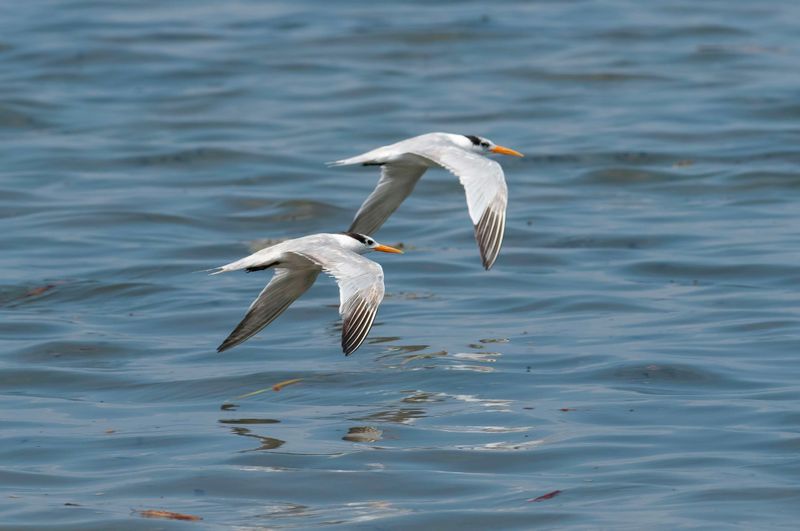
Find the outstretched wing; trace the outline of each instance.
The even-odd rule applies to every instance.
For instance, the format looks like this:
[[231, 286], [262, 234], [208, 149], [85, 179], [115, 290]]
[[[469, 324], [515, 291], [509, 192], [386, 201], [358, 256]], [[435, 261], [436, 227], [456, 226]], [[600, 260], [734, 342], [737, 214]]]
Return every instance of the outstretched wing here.
[[315, 281], [321, 269], [315, 266], [314, 262], [309, 261], [309, 268], [291, 269], [277, 267], [272, 279], [253, 302], [244, 318], [218, 348], [219, 353], [243, 342], [254, 335], [278, 317], [286, 308], [306, 291]]
[[454, 146], [432, 143], [427, 146], [421, 146], [413, 150], [415, 154], [428, 159], [446, 169], [458, 177], [465, 189], [468, 209], [475, 228], [475, 234], [484, 267], [489, 270], [496, 260], [503, 240], [508, 193], [503, 170], [497, 162], [481, 155], [464, 150]]
[[347, 356], [358, 349], [367, 336], [373, 324], [377, 310], [384, 297], [383, 269], [379, 264], [352, 252], [343, 249], [327, 248], [323, 250], [304, 253], [311, 259], [318, 263], [325, 271], [336, 279], [340, 289], [340, 314], [343, 320], [342, 341], [342, 349]]
[[361, 206], [348, 230], [352, 232], [369, 235], [377, 231], [413, 190], [416, 184], [427, 169], [425, 165], [396, 163], [387, 163], [382, 166], [381, 177], [376, 187]]

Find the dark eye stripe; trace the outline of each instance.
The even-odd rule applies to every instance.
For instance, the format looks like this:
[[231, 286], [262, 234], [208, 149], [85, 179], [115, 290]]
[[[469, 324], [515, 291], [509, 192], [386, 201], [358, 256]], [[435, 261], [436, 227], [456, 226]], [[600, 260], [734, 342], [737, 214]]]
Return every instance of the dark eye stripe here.
[[475, 145], [479, 145], [481, 142], [480, 138], [474, 135], [463, 135], [467, 138]]

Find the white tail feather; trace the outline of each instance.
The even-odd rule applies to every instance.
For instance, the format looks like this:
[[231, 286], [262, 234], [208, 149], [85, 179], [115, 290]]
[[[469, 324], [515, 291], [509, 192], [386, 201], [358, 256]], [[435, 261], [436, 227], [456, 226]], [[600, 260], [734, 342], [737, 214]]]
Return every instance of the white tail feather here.
[[208, 273], [212, 275], [217, 274], [224, 272], [223, 269], [224, 265], [220, 267], [216, 267], [208, 269], [191, 271], [193, 272], [191, 273]]
[[359, 163], [360, 162], [353, 159], [355, 158], [350, 158], [352, 159], [345, 159], [333, 161], [325, 162], [326, 166], [331, 167], [350, 165]]

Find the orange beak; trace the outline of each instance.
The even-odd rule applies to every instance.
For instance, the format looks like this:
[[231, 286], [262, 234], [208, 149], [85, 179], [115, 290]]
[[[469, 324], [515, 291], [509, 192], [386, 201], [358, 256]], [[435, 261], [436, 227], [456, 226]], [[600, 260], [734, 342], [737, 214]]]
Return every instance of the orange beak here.
[[372, 249], [376, 251], [388, 253], [403, 254], [403, 251], [389, 246], [383, 245], [378, 245]]
[[519, 157], [525, 156], [519, 152], [509, 148], [501, 146], [494, 146], [490, 151], [501, 154]]

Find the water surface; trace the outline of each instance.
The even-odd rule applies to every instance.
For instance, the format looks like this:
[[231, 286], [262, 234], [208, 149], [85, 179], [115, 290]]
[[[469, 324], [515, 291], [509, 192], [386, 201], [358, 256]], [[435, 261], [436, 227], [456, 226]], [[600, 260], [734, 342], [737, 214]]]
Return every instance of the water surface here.
[[[0, 6], [0, 218], [0, 301], [2, 430], [0, 449], [0, 519], [4, 529], [306, 528], [375, 529], [721, 529], [794, 529], [799, 514], [800, 178], [797, 22], [800, 4], [787, 1], [674, 2], [648, 6], [629, 1], [393, 3], [282, 1], [105, 3], [88, 1], [36, 2]], [[431, 170], [378, 236], [384, 243], [406, 245], [405, 256], [374, 256], [385, 269], [387, 295], [367, 343], [349, 359], [340, 354], [336, 286], [324, 278], [262, 334], [221, 356], [214, 351], [270, 276], [266, 274], [208, 276], [195, 272], [229, 262], [274, 239], [343, 230], [378, 178], [373, 168], [325, 168], [324, 163], [419, 133], [440, 131], [482, 135], [528, 154], [524, 159], [503, 158], [510, 192], [506, 242], [493, 271], [482, 271], [459, 184], [447, 172]], [[198, 515], [202, 523], [144, 519], [138, 512], [151, 508]], [[275, 393], [270, 386], [289, 379], [303, 379]]]

